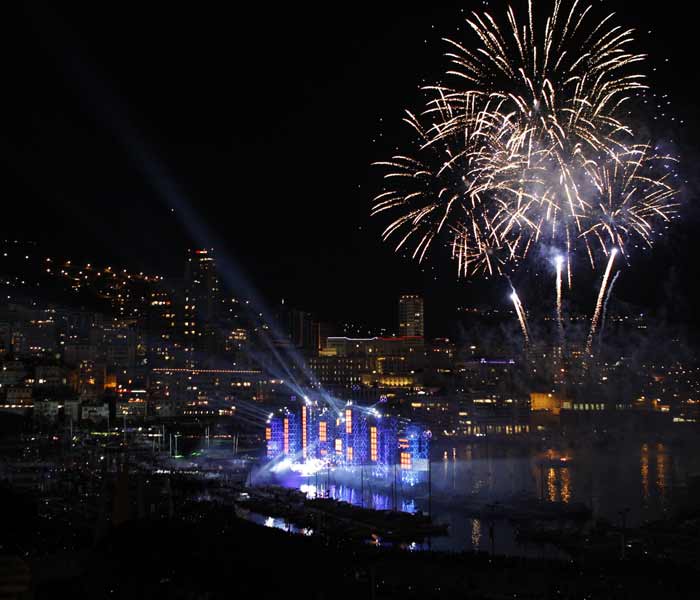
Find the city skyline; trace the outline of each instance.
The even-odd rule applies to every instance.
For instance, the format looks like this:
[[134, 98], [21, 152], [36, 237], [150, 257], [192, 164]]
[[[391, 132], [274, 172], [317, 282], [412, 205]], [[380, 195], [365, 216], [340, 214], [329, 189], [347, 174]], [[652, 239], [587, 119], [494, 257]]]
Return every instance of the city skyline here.
[[[189, 65], [186, 74], [205, 89], [208, 78], [223, 72], [229, 42], [223, 37], [180, 49], [164, 38], [172, 58], [148, 36], [158, 16], [146, 10], [133, 32], [130, 50], [116, 54], [109, 44], [119, 32], [107, 25], [92, 31], [92, 13], [37, 6], [19, 11], [17, 31], [38, 42], [27, 51], [26, 60], [56, 88], [55, 107], [47, 106], [33, 81], [11, 70], [19, 90], [28, 86], [30, 102], [17, 103], [11, 93], [6, 99], [9, 113], [22, 117], [6, 126], [5, 174], [17, 200], [9, 209], [18, 216], [6, 237], [36, 238], [30, 227], [38, 227], [47, 246], [61, 245], [76, 260], [122, 263], [125, 268], [173, 274], [170, 257], [188, 246], [201, 246], [164, 202], [162, 192], [115, 135], [115, 125], [97, 105], [108, 103], [139, 132], [218, 240], [211, 240], [219, 252], [226, 252], [272, 302], [281, 297], [314, 313], [325, 310], [324, 294], [331, 294], [341, 313], [352, 307], [373, 329], [382, 326], [369, 296], [352, 292], [359, 286], [379, 290], [387, 308], [398, 293], [421, 292], [439, 320], [452, 303], [508, 303], [507, 293], [493, 286], [455, 281], [453, 269], [432, 264], [420, 267], [392, 255], [390, 247], [379, 242], [380, 224], [367, 219], [378, 175], [369, 165], [387, 152], [403, 139], [399, 107], [416, 103], [420, 98], [413, 72], [429, 73], [445, 51], [437, 31], [453, 32], [462, 15], [457, 5], [396, 11], [391, 5], [372, 11], [376, 21], [366, 22], [361, 13], [344, 23], [329, 42], [338, 55], [322, 58], [313, 52], [316, 43], [311, 37], [290, 56], [309, 65], [297, 83], [291, 74], [284, 81], [310, 91], [319, 85], [334, 97], [362, 69], [371, 82], [340, 101], [348, 118], [334, 120], [352, 143], [333, 154], [319, 156], [315, 125], [305, 136], [304, 124], [333, 118], [318, 94], [307, 94], [308, 103], [293, 97], [286, 112], [279, 113], [284, 126], [278, 135], [272, 125], [245, 126], [244, 109], [236, 92], [248, 80], [266, 90], [265, 63], [288, 41], [287, 22], [312, 29], [317, 22], [304, 12], [296, 17], [283, 12], [267, 20], [274, 33], [258, 57], [232, 59], [245, 75], [210, 79], [219, 92], [217, 107], [231, 101], [230, 117], [217, 123], [206, 117], [205, 101], [192, 84], [185, 93], [163, 94], [179, 85], [177, 62]], [[617, 286], [617, 298], [646, 310], [658, 310], [671, 300], [687, 305], [694, 292], [694, 261], [678, 261], [676, 257], [695, 252], [691, 233], [698, 219], [688, 193], [683, 198], [684, 216], [650, 256], [638, 251]], [[654, 19], [653, 38], [665, 40], [663, 52], [650, 54], [658, 89], [685, 122], [669, 121], [664, 137], [691, 157], [695, 123], [690, 111], [682, 111], [691, 99], [668, 72], [685, 66], [677, 21]], [[268, 201], [273, 208], [262, 217], [255, 209], [270, 194], [257, 183], [264, 181], [257, 156], [267, 156], [277, 143], [288, 158], [279, 165], [281, 181], [292, 183]], [[358, 65], [343, 44], [354, 40], [359, 31], [372, 42], [357, 52]], [[159, 61], [164, 88], [155, 88], [148, 80], [149, 61]], [[170, 13], [172, 33], [190, 26], [184, 13]], [[75, 182], [68, 183], [71, 165], [90, 165]], [[31, 171], [43, 164], [54, 176], [37, 180]], [[308, 187], [297, 173], [310, 173], [324, 183]], [[387, 48], [400, 47], [405, 60], [393, 61]], [[133, 218], [148, 235], [130, 236]], [[200, 40], [202, 21], [192, 23], [193, 39]], [[104, 205], [117, 206], [106, 219], [99, 216]], [[364, 103], [364, 90], [373, 89], [373, 105]], [[695, 312], [684, 308], [683, 318], [695, 321]], [[198, 74], [194, 65], [204, 61], [209, 67]], [[338, 222], [331, 218], [336, 209], [346, 216]], [[639, 27], [639, 37], [646, 40], [649, 29]], [[29, 214], [26, 207], [38, 205], [42, 208]], [[249, 36], [235, 44], [255, 43]], [[648, 20], [642, 12], [636, 17], [642, 24]], [[67, 151], [56, 151], [59, 138]], [[686, 192], [697, 189], [692, 178]], [[262, 111], [272, 108], [266, 99]], [[651, 271], [655, 278], [640, 276]], [[248, 8], [253, 19], [257, 9]]]
[[[118, 264], [107, 265], [103, 262], [76, 261], [61, 255], [46, 256], [37, 242], [24, 242], [17, 240], [6, 240], [0, 243], [0, 259], [4, 277], [0, 278], [0, 287], [8, 293], [2, 300], [23, 303], [29, 300], [44, 305], [68, 308], [76, 306], [75, 298], [55, 296], [61, 283], [65, 284], [65, 289], [77, 292], [84, 290], [89, 293], [78, 302], [90, 301], [89, 294], [93, 294], [92, 301], [108, 298], [101, 289], [105, 284], [130, 285], [147, 284], [158, 285], [163, 291], [184, 286], [183, 293], [201, 278], [207, 283], [207, 293], [200, 304], [206, 307], [205, 313], [211, 315], [214, 305], [232, 299], [242, 303], [250, 303], [251, 298], [241, 293], [241, 289], [231, 289], [221, 283], [221, 276], [216, 266], [216, 251], [212, 248], [187, 248], [171, 262], [182, 265], [179, 273], [166, 276], [160, 274], [129, 271]], [[403, 297], [419, 297], [414, 294], [401, 294], [393, 299], [382, 299], [377, 325], [369, 326], [353, 313], [341, 315], [336, 311], [332, 318], [328, 318], [329, 312], [323, 311], [313, 315], [314, 320], [324, 323], [334, 323], [334, 329], [340, 332], [370, 335], [373, 331], [378, 335], [397, 334], [401, 329], [400, 316]], [[270, 317], [285, 321], [279, 311], [288, 309], [301, 314], [309, 313], [304, 306], [292, 306], [282, 297], [263, 300], [263, 309], [271, 312]], [[121, 307], [115, 317], [129, 317]], [[169, 268], [172, 274], [177, 269]], [[436, 332], [437, 337], [445, 332]]]
[[696, 598], [700, 547], [700, 264], [697, 157], [699, 73], [694, 63], [695, 22], [686, 6], [631, 5], [623, 0], [451, 0], [442, 3], [268, 4], [55, 3], [31, 0], [8, 5], [1, 43], [4, 87], [0, 100], [0, 181], [4, 183], [0, 243], [0, 593], [16, 598], [417, 598]]

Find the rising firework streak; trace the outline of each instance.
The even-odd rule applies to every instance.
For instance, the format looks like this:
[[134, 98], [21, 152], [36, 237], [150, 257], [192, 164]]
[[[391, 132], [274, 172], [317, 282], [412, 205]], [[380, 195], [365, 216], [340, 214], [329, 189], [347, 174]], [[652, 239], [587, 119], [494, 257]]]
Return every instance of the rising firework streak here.
[[556, 315], [560, 344], [560, 348], [564, 346], [564, 333], [562, 309], [562, 272], [564, 261], [563, 256], [556, 256], [555, 260], [556, 274]]
[[591, 354], [593, 339], [596, 332], [601, 312], [607, 286], [614, 261], [615, 258], [618, 252], [617, 248], [613, 248], [611, 252], [599, 291], [594, 313], [591, 323], [591, 327], [586, 345], [586, 354], [589, 355]]
[[606, 318], [608, 305], [613, 289], [621, 271], [618, 270], [615, 274], [608, 288], [603, 307], [600, 331], [599, 336], [599, 349], [601, 344], [606, 322]]
[[515, 289], [512, 289], [511, 299], [514, 305], [515, 309], [525, 340], [526, 345], [530, 345], [530, 339], [525, 312], [523, 306]]

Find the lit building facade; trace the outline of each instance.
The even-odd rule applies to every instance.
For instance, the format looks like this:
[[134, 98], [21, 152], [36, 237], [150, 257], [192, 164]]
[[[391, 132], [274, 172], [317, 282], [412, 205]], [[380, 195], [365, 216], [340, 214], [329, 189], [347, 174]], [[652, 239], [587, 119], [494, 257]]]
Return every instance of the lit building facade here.
[[424, 337], [424, 305], [422, 296], [412, 294], [407, 294], [399, 296], [399, 332], [400, 336], [417, 337]]
[[326, 348], [308, 362], [318, 382], [325, 386], [350, 388], [356, 386], [376, 388], [402, 388], [413, 389], [421, 387], [426, 356], [423, 337], [375, 337], [369, 338], [327, 337]]
[[[252, 401], [261, 382], [262, 371], [251, 369], [199, 369], [177, 368], [153, 368], [149, 374], [147, 388], [154, 400], [156, 414], [169, 417], [183, 415], [207, 414], [212, 411], [231, 410], [237, 399]], [[192, 412], [197, 410], [204, 411], [199, 413]]]
[[389, 472], [395, 468], [402, 481], [412, 485], [424, 481], [427, 475], [431, 435], [430, 431], [414, 423], [401, 423], [395, 418], [382, 416], [374, 409], [348, 403], [339, 411], [310, 402], [306, 402], [297, 410], [284, 409], [269, 419], [265, 431], [268, 459], [288, 459], [299, 466], [313, 460], [329, 466], [340, 467], [368, 466], [374, 475], [380, 477], [395, 476]]
[[180, 322], [182, 335], [185, 366], [191, 368], [202, 366], [204, 360], [215, 351], [217, 342], [217, 325], [222, 306], [221, 299], [221, 292], [213, 249], [196, 249], [189, 251], [185, 267], [184, 285], [181, 311], [182, 317]]

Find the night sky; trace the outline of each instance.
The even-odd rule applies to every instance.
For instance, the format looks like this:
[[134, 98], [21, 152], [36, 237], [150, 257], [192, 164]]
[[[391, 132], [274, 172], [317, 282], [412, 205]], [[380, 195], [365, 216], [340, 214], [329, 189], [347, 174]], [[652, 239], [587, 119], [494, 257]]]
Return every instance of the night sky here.
[[[401, 122], [403, 108], [421, 105], [420, 84], [436, 81], [444, 64], [442, 35], [454, 36], [463, 26], [462, 11], [488, 5], [495, 13], [502, 2], [428, 2], [414, 8], [394, 1], [325, 5], [246, 3], [245, 8], [183, 3], [22, 3], [3, 14], [0, 132], [0, 175], [3, 187], [3, 216], [0, 231], [5, 237], [38, 240], [48, 253], [172, 275], [181, 274], [186, 247], [196, 244], [182, 214], [173, 213], [162, 191], [178, 189], [211, 233], [211, 242], [231, 256], [271, 303], [281, 298], [333, 320], [359, 320], [374, 326], [393, 326], [397, 293], [415, 291], [425, 294], [429, 334], [443, 333], [456, 305], [506, 302], [502, 284], [455, 282], [454, 265], [438, 261], [421, 268], [396, 256], [378, 239], [383, 221], [369, 219], [370, 202], [380, 183], [371, 164], [407, 142], [408, 130]], [[683, 191], [684, 217], [652, 256], [636, 256], [617, 286], [620, 301], [677, 316], [691, 315], [697, 268], [695, 197], [698, 147], [695, 99], [698, 88], [695, 21], [682, 4], [656, 4], [654, 12], [635, 3], [615, 3], [621, 22], [639, 27], [639, 47], [651, 54], [648, 69], [657, 92], [670, 94], [667, 113], [678, 117], [659, 128], [681, 155], [688, 184]], [[660, 13], [664, 6], [672, 6], [673, 13]]]

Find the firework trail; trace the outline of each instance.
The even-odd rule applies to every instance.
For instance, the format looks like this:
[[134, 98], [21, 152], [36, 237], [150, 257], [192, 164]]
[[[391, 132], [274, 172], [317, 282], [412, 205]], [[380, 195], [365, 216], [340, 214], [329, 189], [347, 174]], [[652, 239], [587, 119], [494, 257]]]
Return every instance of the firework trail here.
[[526, 315], [523, 306], [515, 289], [511, 287], [512, 291], [511, 295], [511, 299], [514, 305], [515, 310], [524, 336], [526, 345], [529, 346], [530, 344], [530, 339], [529, 332], [527, 324]]
[[555, 260], [556, 274], [556, 315], [560, 344], [560, 348], [563, 348], [565, 339], [564, 333], [562, 309], [562, 272], [564, 261], [563, 256], [556, 256]]
[[591, 321], [591, 327], [587, 341], [585, 352], [587, 356], [591, 354], [593, 340], [600, 317], [603, 301], [605, 295], [608, 282], [615, 258], [618, 252], [617, 248], [613, 248], [610, 253], [610, 255], [600, 288], [597, 300], [593, 317]]
[[638, 144], [622, 110], [634, 95], [647, 87], [638, 68], [646, 56], [630, 51], [633, 31], [614, 24], [612, 14], [602, 18], [593, 16], [593, 7], [576, 1], [555, 0], [550, 11], [537, 13], [532, 1], [520, 18], [511, 7], [500, 20], [487, 13], [474, 13], [466, 20], [473, 38], [467, 42], [447, 40], [449, 65], [443, 78], [447, 83], [424, 88], [428, 97], [421, 113], [408, 112], [405, 120], [417, 135], [413, 149], [378, 163], [384, 169], [385, 187], [374, 199], [372, 214], [391, 214], [394, 218], [383, 231], [383, 239], [397, 238], [396, 251], [407, 251], [421, 263], [434, 243], [446, 243], [451, 249], [460, 277], [504, 275], [516, 269], [535, 245], [551, 244], [566, 248], [568, 286], [572, 287], [572, 260], [580, 254], [593, 265], [609, 256], [613, 246], [623, 254], [633, 238], [651, 246], [658, 223], [666, 223], [674, 214], [674, 189], [668, 184], [670, 157], [653, 155], [648, 146]]
[[617, 271], [614, 276], [611, 282], [607, 292], [603, 306], [600, 331], [599, 334], [599, 343], [602, 344], [602, 340], [606, 322], [607, 310], [608, 305], [613, 289], [621, 271]]

